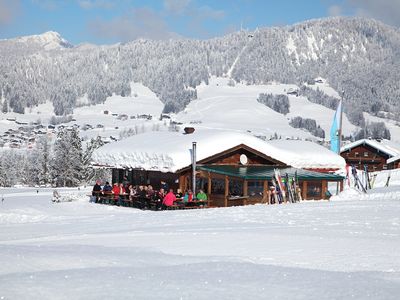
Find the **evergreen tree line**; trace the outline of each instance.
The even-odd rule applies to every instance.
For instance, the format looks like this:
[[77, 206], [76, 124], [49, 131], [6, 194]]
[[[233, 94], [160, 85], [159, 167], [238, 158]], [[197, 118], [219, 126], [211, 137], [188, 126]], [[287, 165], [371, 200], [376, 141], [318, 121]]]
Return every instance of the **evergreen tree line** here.
[[386, 139], [390, 140], [391, 139], [391, 135], [389, 130], [385, 125], [385, 123], [381, 122], [372, 122], [370, 123], [366, 123], [366, 125], [357, 133], [355, 135], [353, 139], [357, 140], [365, 138], [378, 139]]
[[41, 185], [63, 187], [73, 187], [85, 184], [91, 183], [97, 178], [108, 178], [108, 172], [100, 169], [94, 169], [90, 164], [92, 154], [94, 150], [104, 144], [100, 139], [92, 139], [87, 143], [84, 149], [77, 129], [69, 130], [60, 130], [54, 143], [46, 136], [39, 138], [35, 148], [30, 150], [11, 149], [0, 153], [0, 186], [7, 187], [17, 184], [21, 184], [31, 186]]
[[301, 128], [305, 129], [315, 136], [318, 137], [325, 139], [325, 131], [318, 125], [314, 119], [307, 118], [303, 118], [299, 116], [298, 117], [292, 118], [289, 123], [292, 127], [297, 128]]
[[278, 95], [261, 93], [258, 98], [257, 101], [267, 106], [277, 112], [286, 115], [290, 110], [289, 111], [290, 107], [289, 99], [287, 95], [279, 94]]

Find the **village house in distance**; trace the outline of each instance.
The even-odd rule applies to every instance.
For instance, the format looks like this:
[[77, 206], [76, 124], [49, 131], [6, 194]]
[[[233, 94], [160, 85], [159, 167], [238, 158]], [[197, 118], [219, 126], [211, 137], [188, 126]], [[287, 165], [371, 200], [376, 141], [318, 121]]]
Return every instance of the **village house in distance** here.
[[394, 169], [399, 167], [400, 155], [400, 145], [391, 141], [383, 139], [382, 140], [362, 139], [343, 146], [341, 149], [341, 155], [346, 161], [347, 165], [354, 165], [358, 170], [364, 170], [366, 165], [369, 172], [372, 172], [390, 169]]
[[267, 203], [267, 197], [275, 169], [279, 169], [282, 176], [287, 173], [290, 177], [297, 175], [303, 199], [324, 199], [329, 185], [343, 187], [343, 177], [332, 173], [345, 167], [345, 161], [342, 157], [319, 145], [311, 142], [296, 140], [284, 140], [264, 141], [248, 134], [226, 131], [200, 129], [188, 134], [181, 132], [157, 131], [137, 135], [118, 142], [106, 145], [98, 149], [93, 153], [92, 164], [96, 167], [112, 168], [112, 182], [122, 182], [124, 176], [135, 185], [151, 184], [157, 189], [161, 180], [166, 181], [170, 187], [184, 191], [192, 188], [192, 162], [193, 142], [196, 142], [195, 156], [196, 160], [196, 187], [205, 191], [212, 202], [212, 206], [222, 207], [260, 203]]

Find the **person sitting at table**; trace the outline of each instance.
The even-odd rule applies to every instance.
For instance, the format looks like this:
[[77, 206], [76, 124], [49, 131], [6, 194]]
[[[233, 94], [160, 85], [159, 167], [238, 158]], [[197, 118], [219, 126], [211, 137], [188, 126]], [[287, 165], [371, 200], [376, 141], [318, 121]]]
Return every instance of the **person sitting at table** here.
[[206, 195], [202, 189], [200, 189], [196, 196], [197, 200], [201, 201], [205, 201], [209, 200], [207, 198], [207, 193]]
[[162, 187], [159, 191], [155, 191], [152, 198], [154, 205], [155, 210], [160, 210], [162, 207], [162, 203], [165, 196], [165, 192], [163, 188]]
[[[118, 199], [119, 195], [119, 188], [118, 183], [114, 183], [112, 189], [113, 201], [114, 205], [115, 203]], [[110, 199], [111, 203], [113, 202]]]
[[114, 200], [114, 204], [117, 204], [117, 201], [119, 204], [120, 185], [119, 187], [118, 183], [114, 183], [113, 186], [112, 192]]
[[193, 201], [193, 194], [191, 190], [187, 190], [184, 196], [183, 197], [183, 202], [186, 204]]
[[181, 190], [182, 189], [177, 189], [177, 193], [175, 195], [177, 199], [182, 199], [183, 198], [183, 194]]
[[147, 196], [147, 198], [152, 199], [153, 196], [155, 192], [153, 189], [154, 188], [150, 185], [147, 186], [147, 192], [146, 190]]
[[164, 189], [164, 191], [168, 191], [169, 189], [169, 185], [163, 180], [161, 180], [160, 183], [160, 188]]
[[163, 208], [165, 209], [174, 205], [174, 201], [176, 201], [176, 197], [173, 191], [173, 189], [170, 189], [168, 193], [165, 196], [163, 200]]
[[123, 183], [120, 183], [118, 187], [119, 191], [118, 189], [118, 199], [117, 197], [118, 203], [117, 203], [119, 206], [123, 204], [123, 199], [126, 195], [126, 191], [124, 187]]
[[124, 187], [127, 192], [130, 184], [130, 183], [127, 177], [125, 175], [123, 178], [122, 184], [123, 182], [123, 187]]
[[140, 209], [144, 209], [148, 207], [149, 198], [148, 200], [147, 195], [147, 186], [141, 186], [143, 185], [139, 186], [138, 196], [139, 198], [139, 207]]
[[112, 192], [112, 188], [108, 181], [107, 181], [103, 187], [103, 193], [110, 193]]
[[100, 184], [101, 183], [100, 180], [96, 180], [96, 182], [94, 186], [93, 185], [92, 196], [92, 201], [96, 203], [97, 203], [100, 196], [102, 190]]
[[135, 199], [134, 198], [137, 194], [136, 188], [131, 184], [130, 184], [128, 188], [127, 194], [128, 192], [129, 194], [129, 199], [131, 200]]

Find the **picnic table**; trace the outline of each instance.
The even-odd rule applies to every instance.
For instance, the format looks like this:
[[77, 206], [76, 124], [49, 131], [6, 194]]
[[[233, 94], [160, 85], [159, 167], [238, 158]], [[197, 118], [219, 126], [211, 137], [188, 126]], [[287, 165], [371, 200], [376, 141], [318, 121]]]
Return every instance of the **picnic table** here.
[[[129, 207], [133, 207], [141, 209], [160, 210], [162, 206], [162, 200], [157, 199], [145, 198], [141, 197], [137, 195], [131, 196], [127, 193], [119, 194], [115, 194], [112, 192], [94, 191], [90, 194], [86, 195], [92, 198], [95, 203], [104, 204], [116, 205]], [[210, 200], [194, 200], [185, 203], [182, 198], [177, 198], [172, 206], [167, 207], [168, 210], [179, 209], [194, 209], [208, 207], [210, 206]]]
[[174, 204], [178, 205], [181, 209], [192, 209], [201, 208], [205, 207], [209, 205], [209, 201], [207, 200], [193, 200], [188, 202], [184, 202], [183, 199], [184, 198], [179, 198], [174, 201]]

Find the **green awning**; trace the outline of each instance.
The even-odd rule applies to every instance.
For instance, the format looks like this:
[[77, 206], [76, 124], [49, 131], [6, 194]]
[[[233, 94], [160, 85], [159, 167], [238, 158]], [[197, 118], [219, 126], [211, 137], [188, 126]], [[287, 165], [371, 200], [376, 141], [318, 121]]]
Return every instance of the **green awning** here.
[[232, 177], [242, 178], [248, 180], [272, 180], [274, 173], [274, 169], [279, 169], [281, 175], [283, 178], [287, 172], [289, 177], [294, 177], [297, 170], [297, 178], [300, 180], [305, 180], [309, 181], [316, 180], [339, 181], [344, 179], [344, 177], [339, 175], [328, 173], [324, 173], [312, 171], [302, 169], [290, 168], [279, 168], [271, 166], [249, 166], [237, 167], [233, 166], [211, 165], [207, 165], [203, 166], [198, 166], [197, 169], [213, 173], [225, 175]]

